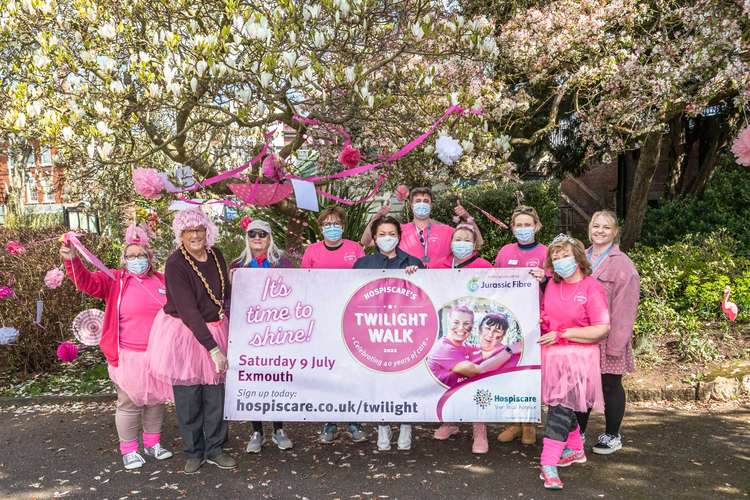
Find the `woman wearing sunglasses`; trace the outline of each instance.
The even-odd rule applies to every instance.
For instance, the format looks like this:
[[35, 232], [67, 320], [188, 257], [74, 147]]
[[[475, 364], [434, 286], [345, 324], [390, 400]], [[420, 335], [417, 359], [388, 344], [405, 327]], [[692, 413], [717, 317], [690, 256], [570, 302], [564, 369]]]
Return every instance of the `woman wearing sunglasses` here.
[[[236, 269], [241, 268], [290, 268], [294, 267], [286, 257], [283, 251], [275, 245], [269, 223], [263, 220], [255, 219], [247, 226], [245, 238], [245, 248], [239, 257], [230, 264], [230, 278]], [[252, 421], [252, 434], [246, 448], [246, 453], [259, 453], [265, 441], [262, 421]], [[272, 441], [282, 450], [291, 449], [293, 445], [283, 428], [283, 422], [273, 422], [273, 429]]]

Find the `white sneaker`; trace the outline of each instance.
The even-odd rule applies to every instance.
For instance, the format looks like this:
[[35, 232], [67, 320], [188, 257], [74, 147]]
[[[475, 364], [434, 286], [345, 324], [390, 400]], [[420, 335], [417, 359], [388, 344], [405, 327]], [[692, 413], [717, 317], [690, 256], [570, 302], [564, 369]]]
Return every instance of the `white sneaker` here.
[[147, 456], [152, 457], [158, 460], [162, 460], [170, 458], [174, 455], [172, 452], [162, 447], [160, 443], [156, 443], [153, 447], [144, 448], [144, 454]]
[[400, 430], [398, 440], [398, 450], [406, 451], [411, 449], [412, 439], [412, 424], [400, 424]]
[[378, 425], [378, 435], [377, 444], [378, 450], [383, 451], [387, 451], [391, 449], [391, 430], [390, 425]]
[[247, 445], [246, 450], [247, 453], [260, 453], [263, 445], [265, 441], [264, 435], [259, 432], [253, 432], [253, 433]]
[[597, 454], [604, 455], [608, 455], [614, 453], [622, 448], [622, 441], [620, 435], [614, 436], [606, 433], [600, 435], [598, 438], [598, 443], [594, 445], [592, 451]]
[[145, 464], [145, 460], [136, 450], [127, 454], [123, 455], [123, 465], [126, 470], [131, 470], [136, 469], [141, 467]]

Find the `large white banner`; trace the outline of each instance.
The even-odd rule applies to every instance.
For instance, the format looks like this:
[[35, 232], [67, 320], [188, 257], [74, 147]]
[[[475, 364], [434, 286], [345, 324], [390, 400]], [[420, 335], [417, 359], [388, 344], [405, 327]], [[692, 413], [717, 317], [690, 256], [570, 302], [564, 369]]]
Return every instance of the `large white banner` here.
[[448, 422], [493, 422], [540, 421], [539, 287], [527, 269], [420, 270], [408, 277], [403, 270], [240, 269], [233, 276], [225, 410], [225, 416], [230, 420]]

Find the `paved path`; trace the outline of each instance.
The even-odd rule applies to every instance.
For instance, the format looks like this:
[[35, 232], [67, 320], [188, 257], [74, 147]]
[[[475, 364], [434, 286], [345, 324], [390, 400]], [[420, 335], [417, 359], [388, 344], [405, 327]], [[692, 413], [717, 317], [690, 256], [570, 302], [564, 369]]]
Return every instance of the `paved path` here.
[[[0, 498], [154, 498], [223, 498], [336, 499], [362, 498], [439, 499], [621, 498], [626, 499], [747, 497], [750, 486], [750, 405], [730, 404], [710, 409], [693, 405], [632, 404], [625, 422], [625, 449], [607, 458], [590, 454], [588, 463], [563, 470], [564, 492], [545, 492], [537, 475], [538, 446], [504, 445], [491, 441], [491, 452], [483, 457], [471, 454], [470, 426], [465, 425], [463, 434], [446, 443], [430, 439], [434, 425], [416, 425], [414, 448], [411, 452], [375, 452], [374, 443], [352, 444], [342, 440], [333, 445], [319, 445], [314, 438], [319, 427], [308, 424], [288, 424], [289, 433], [295, 443], [294, 451], [282, 452], [270, 446], [257, 456], [243, 453], [248, 426], [235, 423], [231, 425], [231, 450], [239, 459], [239, 469], [224, 472], [206, 464], [197, 475], [187, 476], [180, 471], [184, 460], [179, 452], [171, 461], [151, 462], [137, 472], [125, 472], [117, 455], [112, 404], [82, 403], [0, 409]], [[180, 445], [174, 415], [169, 412], [163, 443], [177, 451]], [[593, 417], [588, 439], [593, 440], [602, 427], [601, 417]], [[490, 426], [493, 436], [500, 426]]]

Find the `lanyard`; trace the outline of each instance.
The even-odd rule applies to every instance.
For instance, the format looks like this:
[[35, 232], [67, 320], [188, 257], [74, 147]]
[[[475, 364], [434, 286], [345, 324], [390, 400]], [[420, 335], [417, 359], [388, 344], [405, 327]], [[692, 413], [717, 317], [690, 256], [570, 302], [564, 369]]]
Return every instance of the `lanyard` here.
[[[430, 258], [428, 255], [429, 239], [431, 224], [428, 224], [425, 230], [421, 231], [423, 236], [424, 242], [422, 244], [424, 251], [424, 253], [422, 258], [422, 262], [430, 262]], [[415, 229], [416, 227], [418, 234], [418, 238], [420, 230], [415, 225]]]
[[592, 263], [593, 253], [593, 247], [587, 252], [588, 254], [587, 256], [589, 260], [592, 264], [592, 270], [594, 270], [600, 265], [603, 260], [608, 254], [612, 248], [611, 244], [597, 259], [594, 263], [593, 261]]

